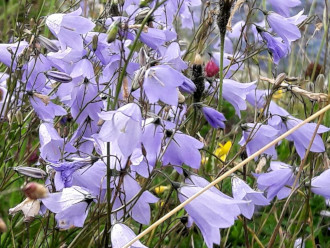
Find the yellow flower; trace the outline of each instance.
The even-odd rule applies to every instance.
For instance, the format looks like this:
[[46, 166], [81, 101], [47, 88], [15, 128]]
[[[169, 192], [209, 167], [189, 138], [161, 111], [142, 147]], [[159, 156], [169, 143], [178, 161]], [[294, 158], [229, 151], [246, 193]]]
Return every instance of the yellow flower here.
[[283, 95], [283, 90], [281, 89], [277, 91], [273, 94], [272, 98], [273, 96], [273, 99], [280, 99]]
[[170, 189], [170, 186], [161, 186], [163, 185], [156, 187], [154, 190], [157, 195], [160, 195], [161, 194], [166, 190]]
[[226, 161], [226, 158], [232, 145], [232, 142], [231, 141], [227, 141], [223, 146], [220, 142], [218, 145], [219, 147], [216, 149], [214, 154], [223, 161]]

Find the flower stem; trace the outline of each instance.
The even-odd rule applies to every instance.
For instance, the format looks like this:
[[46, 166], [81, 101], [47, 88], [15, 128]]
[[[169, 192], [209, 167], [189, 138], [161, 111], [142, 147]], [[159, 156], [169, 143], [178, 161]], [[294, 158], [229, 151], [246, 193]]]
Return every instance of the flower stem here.
[[[222, 109], [222, 96], [223, 76], [223, 68], [224, 52], [225, 34], [221, 34], [220, 37], [220, 55], [219, 74], [219, 82], [218, 101], [217, 109], [220, 113]], [[211, 140], [210, 153], [207, 163], [206, 167], [207, 169], [210, 168], [211, 163], [212, 159], [212, 155], [215, 148], [215, 144], [216, 138], [217, 129], [213, 129], [212, 138]]]

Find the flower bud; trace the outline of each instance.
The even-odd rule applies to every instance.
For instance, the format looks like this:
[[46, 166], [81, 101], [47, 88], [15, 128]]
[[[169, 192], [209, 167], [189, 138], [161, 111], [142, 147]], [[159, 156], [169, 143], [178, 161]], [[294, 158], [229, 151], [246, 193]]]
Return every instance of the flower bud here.
[[311, 92], [315, 91], [314, 90], [314, 83], [310, 81], [306, 84], [306, 89]]
[[92, 39], [92, 48], [94, 52], [97, 50], [98, 42], [98, 35], [94, 35]]
[[[146, 8], [142, 10], [136, 15], [135, 20], [135, 24], [141, 24], [150, 11], [150, 10], [149, 6], [148, 8]], [[146, 22], [148, 22], [152, 21], [152, 17], [150, 17], [150, 19]]]
[[68, 83], [72, 81], [72, 77], [67, 74], [63, 72], [53, 71], [47, 71], [49, 72], [45, 72], [47, 73], [45, 74], [48, 79], [54, 80], [58, 82], [64, 83]]
[[182, 104], [183, 103], [185, 102], [185, 97], [178, 89], [178, 103]]
[[144, 48], [142, 47], [139, 52], [139, 63], [141, 66], [145, 66], [147, 63], [147, 59], [148, 57]]
[[212, 58], [206, 65], [205, 68], [205, 72], [207, 77], [211, 77], [216, 76], [219, 72], [219, 68], [213, 60]]
[[119, 21], [117, 20], [113, 22], [109, 27], [107, 31], [107, 42], [110, 43], [111, 43], [116, 40], [116, 37], [119, 30]]
[[16, 110], [15, 116], [18, 124], [21, 125], [23, 122], [23, 116], [21, 111], [19, 109], [17, 112]]
[[42, 46], [48, 50], [48, 51], [53, 52], [58, 52], [59, 50], [59, 49], [56, 44], [47, 38], [41, 35], [39, 35], [36, 39], [40, 44]]
[[0, 233], [3, 233], [7, 231], [7, 227], [5, 223], [1, 217], [0, 220]]
[[131, 91], [134, 91], [141, 87], [142, 83], [143, 83], [144, 77], [146, 71], [146, 67], [144, 66], [140, 68], [134, 75], [134, 77], [132, 81]]
[[275, 87], [279, 87], [281, 84], [286, 78], [286, 74], [285, 73], [281, 73], [276, 77], [274, 85]]
[[316, 79], [315, 83], [315, 87], [317, 90], [317, 92], [321, 92], [325, 93], [326, 92], [326, 88], [327, 88], [325, 83], [326, 81], [324, 74], [319, 74]]
[[22, 175], [34, 178], [39, 179], [45, 178], [47, 175], [47, 173], [41, 169], [39, 168], [30, 167], [22, 166], [16, 166], [18, 167], [13, 167], [13, 170]]
[[35, 182], [31, 182], [31, 183], [26, 184], [23, 189], [23, 191], [28, 198], [36, 200], [35, 199], [45, 198], [48, 194], [48, 191], [44, 185]]
[[10, 126], [12, 125], [14, 119], [13, 112], [12, 110], [9, 110], [7, 114], [7, 118]]

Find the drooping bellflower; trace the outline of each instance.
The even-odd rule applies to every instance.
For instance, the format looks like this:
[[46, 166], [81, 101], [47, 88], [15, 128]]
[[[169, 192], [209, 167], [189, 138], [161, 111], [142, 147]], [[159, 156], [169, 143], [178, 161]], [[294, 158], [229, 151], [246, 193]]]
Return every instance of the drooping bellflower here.
[[[271, 142], [278, 137], [280, 131], [276, 129], [269, 125], [264, 125], [260, 123], [255, 124], [253, 123], [246, 123], [246, 124], [242, 126], [243, 130], [242, 137], [239, 143], [242, 147], [247, 141], [246, 147], [246, 151], [248, 156], [249, 156], [256, 152], [266, 145]], [[277, 153], [275, 149], [275, 146], [272, 146], [264, 152], [266, 154], [272, 156], [275, 160], [277, 157]], [[250, 137], [250, 140], [247, 139]]]
[[88, 19], [81, 16], [82, 10], [83, 9], [79, 8], [71, 13], [65, 14], [60, 14], [58, 13], [48, 16], [46, 20], [46, 24], [51, 31], [59, 40], [62, 50], [64, 50], [68, 47], [74, 48], [78, 50], [83, 50], [83, 41], [81, 35], [86, 33], [92, 30], [96, 26], [93, 22]]
[[294, 171], [293, 173], [294, 168], [287, 164], [283, 163], [279, 161], [271, 161], [270, 168], [269, 172], [265, 173], [258, 174], [254, 174], [257, 179], [258, 188], [265, 191], [267, 195], [267, 200], [273, 200], [276, 195], [279, 200], [286, 198], [290, 194], [292, 186], [294, 182], [295, 178]]
[[272, 57], [275, 64], [278, 64], [280, 60], [288, 55], [290, 51], [290, 47], [289, 43], [285, 42], [279, 37], [275, 37], [266, 31], [262, 32], [260, 32], [260, 34], [264, 41], [266, 42], [268, 50]]
[[326, 198], [330, 198], [330, 169], [327, 169], [318, 176], [313, 178], [311, 184], [311, 189], [313, 193], [320, 195]]
[[[136, 237], [135, 233], [126, 225], [118, 222], [113, 225], [111, 229], [111, 239], [112, 247], [115, 248], [120, 248], [127, 244], [129, 242]], [[130, 247], [135, 248], [148, 248], [139, 241], [137, 241], [130, 246]]]
[[232, 190], [234, 199], [241, 200], [245, 200], [248, 202], [245, 204], [240, 204], [238, 205], [242, 213], [246, 218], [251, 219], [255, 210], [255, 206], [264, 206], [269, 205], [269, 201], [263, 194], [263, 192], [253, 190], [251, 187], [242, 180], [237, 177], [234, 176], [232, 179]]
[[293, 24], [285, 18], [282, 16], [274, 12], [268, 12], [266, 18], [267, 16], [267, 21], [274, 32], [279, 36], [286, 42], [290, 44], [292, 42], [300, 38], [301, 36], [300, 32], [298, 28], [295, 24]]
[[[212, 248], [214, 244], [220, 244], [220, 233], [219, 228], [227, 228], [233, 225], [235, 220], [240, 213], [240, 211], [236, 203], [234, 203], [232, 199], [228, 199], [210, 190], [208, 190], [184, 207], [189, 215], [196, 224], [200, 230], [202, 234], [207, 247]], [[201, 187], [193, 185], [184, 185], [178, 188], [178, 196], [181, 203], [202, 189]]]
[[192, 81], [179, 72], [167, 65], [158, 65], [152, 67], [146, 71], [143, 85], [144, 91], [150, 103], [155, 103], [159, 100], [167, 104], [176, 106], [178, 103], [178, 95], [177, 88], [185, 83], [192, 87], [189, 88], [196, 88]]
[[285, 17], [289, 17], [290, 13], [290, 10], [294, 7], [298, 6], [302, 3], [301, 2], [300, 0], [268, 0], [268, 1], [271, 5], [275, 11], [276, 12], [281, 15]]
[[68, 229], [72, 227], [82, 227], [88, 214], [88, 212], [90, 205], [95, 198], [89, 193], [87, 189], [77, 186], [73, 186], [69, 188], [64, 188], [61, 192], [51, 193], [47, 198], [43, 198], [42, 202], [51, 212], [56, 213], [55, 218], [57, 222], [57, 227], [61, 229]]
[[[172, 165], [180, 166], [183, 164], [185, 164], [192, 168], [197, 169], [200, 167], [201, 159], [201, 155], [199, 149], [203, 149], [203, 143], [194, 138], [179, 131], [176, 131], [171, 141], [170, 138], [173, 134], [173, 130], [165, 130], [166, 139], [166, 143], [170, 142], [164, 154], [162, 161], [164, 166], [169, 164]], [[178, 167], [173, 167], [180, 172], [182, 170]]]
[[225, 124], [223, 123], [227, 120], [226, 119], [223, 114], [212, 108], [205, 106], [207, 107], [202, 107], [202, 112], [205, 118], [208, 122], [213, 128], [219, 128], [223, 129], [225, 128]]

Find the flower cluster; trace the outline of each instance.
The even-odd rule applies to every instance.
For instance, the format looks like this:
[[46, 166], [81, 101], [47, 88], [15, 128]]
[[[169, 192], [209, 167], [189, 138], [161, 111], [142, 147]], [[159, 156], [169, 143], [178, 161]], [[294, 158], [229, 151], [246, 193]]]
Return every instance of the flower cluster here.
[[[166, 187], [157, 185], [154, 189], [158, 197], [153, 194], [150, 186], [159, 174], [165, 174], [168, 180], [175, 173], [177, 182], [171, 182], [177, 193], [178, 201], [183, 202], [205, 187], [209, 182], [197, 173], [210, 169], [213, 177], [216, 159], [226, 166], [232, 148], [236, 149], [234, 142], [228, 141], [211, 152], [206, 165], [202, 163], [202, 157], [206, 157], [204, 150], [214, 149], [218, 134], [233, 132], [235, 138], [239, 130], [234, 130], [232, 119], [245, 119], [249, 104], [264, 114], [240, 125], [242, 129], [239, 144], [248, 157], [302, 121], [289, 113], [273, 101], [268, 101], [270, 92], [258, 89], [257, 81], [242, 79], [235, 74], [243, 69], [245, 54], [231, 49], [237, 36], [245, 32], [243, 21], [232, 26], [232, 33], [226, 34], [231, 22], [231, 8], [235, 1], [219, 1], [220, 12], [226, 11], [226, 17], [218, 17], [220, 31], [226, 42], [223, 62], [219, 53], [213, 51], [209, 62], [204, 66], [201, 45], [205, 43], [202, 36], [211, 30], [214, 12], [210, 12], [209, 28], [202, 25], [196, 43], [184, 48], [177, 27], [192, 29], [196, 23], [190, 11], [201, 6], [201, 0], [176, 1], [144, 1], [131, 0], [127, 1], [114, 1], [104, 10], [111, 15], [94, 20], [84, 17], [81, 6], [68, 13], [57, 13], [46, 16], [45, 25], [53, 35], [51, 40], [38, 33], [33, 34], [28, 30], [23, 38], [12, 37], [14, 42], [0, 45], [0, 61], [9, 68], [7, 73], [0, 73], [0, 119], [10, 125], [14, 114], [21, 129], [29, 120], [38, 132], [40, 158], [34, 167], [18, 166], [13, 170], [23, 176], [45, 181], [46, 188], [33, 183], [25, 186], [23, 190], [27, 198], [17, 206], [9, 210], [10, 215], [22, 210], [26, 222], [32, 221], [35, 216], [54, 214], [57, 228], [63, 230], [84, 226], [91, 209], [101, 211], [93, 216], [106, 216], [104, 235], [108, 235], [113, 247], [122, 247], [135, 237], [135, 226], [149, 225], [153, 210], [163, 203], [156, 205]], [[289, 195], [296, 177], [295, 167], [279, 161], [271, 161], [267, 172], [254, 175], [258, 190], [237, 176], [232, 176], [232, 197], [213, 187], [184, 207], [189, 219], [188, 229], [195, 224], [201, 233], [208, 248], [221, 241], [220, 229], [232, 227], [241, 214], [250, 220], [258, 208], [269, 205], [274, 198], [283, 199]], [[251, 25], [256, 48], [264, 41], [276, 65], [291, 52], [291, 43], [299, 39], [301, 35], [298, 26], [306, 17], [301, 12], [291, 18], [289, 8], [300, 5], [300, 1], [269, 1], [276, 13], [263, 11], [265, 22]], [[285, 138], [293, 144], [299, 157], [303, 159], [310, 144], [310, 151], [320, 153], [326, 150], [321, 134], [330, 130], [326, 126], [310, 123]], [[329, 169], [311, 180], [311, 191], [330, 199], [329, 184], [326, 179], [329, 174]], [[262, 154], [271, 160], [278, 159], [278, 154], [274, 145]], [[7, 85], [5, 81], [15, 75], [16, 85]], [[217, 101], [226, 101], [230, 107], [224, 109]], [[147, 247], [137, 240], [131, 247]], [[190, 49], [194, 44], [196, 51], [190, 57]]]

